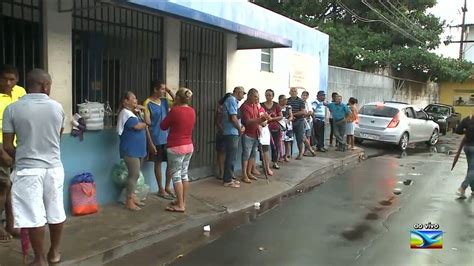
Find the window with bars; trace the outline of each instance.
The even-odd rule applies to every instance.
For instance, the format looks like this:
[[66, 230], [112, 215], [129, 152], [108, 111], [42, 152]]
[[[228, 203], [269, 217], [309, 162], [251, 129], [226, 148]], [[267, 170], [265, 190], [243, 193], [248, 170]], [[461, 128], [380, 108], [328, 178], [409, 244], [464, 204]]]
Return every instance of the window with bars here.
[[85, 100], [104, 103], [109, 102], [115, 114], [120, 106], [120, 98], [125, 91], [134, 91], [140, 103], [150, 95], [153, 80], [162, 80], [163, 76], [162, 43], [162, 36], [163, 18], [160, 16], [94, 0], [74, 0], [73, 19], [73, 111], [77, 111], [77, 104], [83, 103]]
[[261, 71], [272, 72], [273, 72], [273, 49], [267, 48], [269, 49], [262, 49], [261, 52]]
[[19, 78], [18, 85], [25, 86], [26, 74], [32, 69], [42, 67], [42, 29], [41, 25], [42, 17], [42, 0], [0, 0], [0, 64], [7, 64], [15, 66], [18, 70], [19, 74]]

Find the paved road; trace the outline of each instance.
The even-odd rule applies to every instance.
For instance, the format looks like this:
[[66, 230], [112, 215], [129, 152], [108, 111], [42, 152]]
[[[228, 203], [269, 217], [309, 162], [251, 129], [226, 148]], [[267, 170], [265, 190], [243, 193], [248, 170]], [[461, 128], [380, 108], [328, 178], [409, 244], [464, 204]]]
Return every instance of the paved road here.
[[[463, 200], [457, 200], [454, 194], [465, 173], [466, 165], [463, 158], [454, 172], [450, 172], [451, 158], [444, 152], [456, 146], [454, 141], [446, 141], [438, 147], [438, 153], [423, 146], [410, 150], [403, 156], [393, 150], [381, 151], [382, 145], [366, 143], [369, 155], [373, 157], [343, 174], [333, 178], [311, 192], [285, 202], [277, 208], [258, 218], [255, 222], [223, 235], [217, 240], [199, 248], [175, 262], [174, 265], [430, 265], [434, 264], [455, 265], [473, 265], [474, 259], [474, 203], [473, 197]], [[439, 223], [440, 229], [444, 231], [444, 245], [442, 250], [410, 250], [410, 231], [416, 223]], [[402, 194], [396, 195], [392, 192], [396, 189], [400, 189]], [[402, 183], [409, 180], [413, 181], [409, 186]]]

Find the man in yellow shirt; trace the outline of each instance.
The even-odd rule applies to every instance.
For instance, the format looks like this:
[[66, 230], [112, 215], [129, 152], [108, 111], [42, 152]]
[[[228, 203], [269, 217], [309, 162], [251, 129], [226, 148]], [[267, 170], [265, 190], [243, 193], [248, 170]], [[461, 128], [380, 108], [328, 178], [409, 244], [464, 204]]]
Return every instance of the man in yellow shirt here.
[[11, 198], [10, 192], [11, 188], [10, 174], [11, 172], [10, 166], [12, 165], [13, 159], [5, 151], [2, 144], [3, 142], [3, 114], [6, 107], [10, 104], [17, 101], [21, 97], [26, 94], [25, 89], [16, 85], [18, 81], [18, 71], [14, 66], [4, 65], [0, 67], [0, 215], [5, 209], [6, 217], [6, 227], [4, 228], [0, 224], [0, 242], [6, 242], [11, 240], [13, 236], [17, 236], [19, 232], [13, 228], [13, 218]]

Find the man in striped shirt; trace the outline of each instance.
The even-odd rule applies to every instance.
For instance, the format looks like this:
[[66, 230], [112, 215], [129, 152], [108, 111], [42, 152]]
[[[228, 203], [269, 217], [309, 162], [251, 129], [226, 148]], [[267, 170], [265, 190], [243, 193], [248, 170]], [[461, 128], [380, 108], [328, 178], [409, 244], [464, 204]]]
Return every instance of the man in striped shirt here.
[[298, 95], [297, 88], [293, 87], [290, 90], [290, 97], [287, 104], [292, 107], [292, 111], [294, 118], [293, 125], [293, 129], [297, 144], [299, 152], [298, 156], [295, 160], [301, 160], [304, 153], [304, 133], [305, 135], [304, 126], [304, 121], [306, 113], [306, 108], [305, 103]]

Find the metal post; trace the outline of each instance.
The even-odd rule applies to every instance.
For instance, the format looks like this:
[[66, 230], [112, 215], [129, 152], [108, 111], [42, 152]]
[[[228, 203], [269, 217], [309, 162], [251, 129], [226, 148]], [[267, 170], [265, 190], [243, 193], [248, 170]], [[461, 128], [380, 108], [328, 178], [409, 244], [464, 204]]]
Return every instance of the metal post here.
[[464, 0], [464, 6], [462, 9], [463, 15], [461, 29], [460, 49], [459, 52], [459, 59], [462, 60], [463, 58], [463, 50], [464, 44], [465, 26], [465, 21], [467, 9], [467, 0]]

